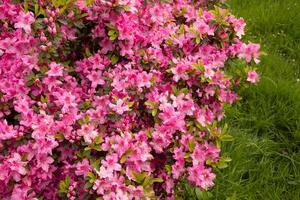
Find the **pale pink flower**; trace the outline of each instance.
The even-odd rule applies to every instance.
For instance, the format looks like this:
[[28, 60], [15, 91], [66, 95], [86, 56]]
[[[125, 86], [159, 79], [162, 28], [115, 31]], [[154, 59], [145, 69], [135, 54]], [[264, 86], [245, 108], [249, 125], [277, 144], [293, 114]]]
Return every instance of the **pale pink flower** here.
[[129, 110], [129, 108], [127, 104], [121, 99], [118, 99], [116, 103], [116, 104], [111, 103], [110, 102], [109, 107], [118, 114], [122, 115], [125, 112]]
[[249, 81], [251, 83], [255, 84], [259, 81], [259, 77], [258, 73], [254, 70], [249, 70], [251, 71], [248, 71], [247, 81]]
[[35, 20], [32, 12], [30, 12], [24, 13], [22, 10], [17, 17], [16, 19], [17, 23], [15, 23], [14, 27], [16, 28], [20, 28], [25, 29], [23, 30], [27, 33], [30, 33], [31, 31], [31, 25]]

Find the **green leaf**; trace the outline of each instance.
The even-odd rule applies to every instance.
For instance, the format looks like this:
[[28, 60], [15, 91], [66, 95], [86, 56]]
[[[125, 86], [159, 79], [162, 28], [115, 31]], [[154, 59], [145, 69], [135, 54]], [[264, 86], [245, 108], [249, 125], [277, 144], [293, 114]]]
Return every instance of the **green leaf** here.
[[145, 105], [151, 107], [149, 108], [153, 109], [157, 107], [156, 102], [154, 102], [147, 100], [149, 101], [147, 101], [144, 103]]
[[193, 152], [194, 148], [195, 148], [196, 144], [194, 140], [189, 140], [188, 144], [188, 148], [190, 152]]
[[37, 2], [34, 6], [34, 12], [36, 16], [37, 16], [39, 9]]
[[154, 118], [157, 114], [158, 110], [157, 109], [153, 109], [151, 113]]
[[221, 149], [221, 142], [222, 141], [218, 140], [216, 142], [216, 147], [220, 149]]
[[86, 147], [85, 146], [84, 151], [88, 151], [92, 149], [89, 145], [88, 147]]
[[196, 126], [199, 130], [203, 130], [204, 127], [197, 121], [196, 120], [194, 121]]
[[98, 159], [93, 161], [92, 160], [91, 164], [95, 170], [96, 169], [99, 170], [100, 166], [100, 160]]
[[23, 8], [26, 14], [28, 11], [28, 4], [27, 0], [25, 0], [23, 6], [24, 4], [24, 8]]
[[89, 48], [87, 48], [86, 47], [85, 52], [86, 57], [89, 57], [93, 54], [91, 53]]
[[85, 2], [87, 6], [92, 6], [90, 5], [94, 4], [94, 0], [84, 0], [84, 2]]
[[94, 145], [96, 146], [92, 146], [92, 149], [98, 151], [102, 151], [101, 147], [98, 145]]
[[141, 184], [141, 182], [142, 184], [145, 178], [146, 178], [147, 174], [146, 172], [139, 173], [135, 172], [132, 172], [132, 176], [135, 178], [136, 182]]
[[59, 192], [62, 193], [67, 193], [68, 191], [68, 190], [70, 183], [70, 178], [68, 175], [64, 180], [60, 181], [59, 186]]
[[84, 188], [91, 188], [93, 185], [93, 183], [87, 182], [84, 186]]
[[110, 59], [112, 64], [114, 65], [115, 64], [119, 61], [119, 56], [118, 56], [114, 54], [115, 55], [112, 55]]
[[109, 39], [113, 41], [119, 36], [116, 34], [109, 37]]
[[168, 175], [170, 175], [172, 171], [172, 169], [170, 165], [165, 165], [165, 170], [166, 170]]
[[156, 182], [158, 183], [162, 183], [163, 181], [163, 179], [159, 178], [155, 178], [151, 179], [150, 183], [152, 184]]
[[114, 30], [109, 30], [108, 35], [109, 36], [115, 35], [116, 31]]
[[94, 173], [90, 172], [88, 172], [87, 176], [90, 183], [94, 183], [96, 179], [96, 175], [95, 177]]
[[125, 154], [123, 155], [122, 156], [120, 160], [121, 165], [122, 164], [125, 163], [126, 159], [127, 159], [127, 155]]
[[103, 134], [101, 134], [97, 135], [97, 137], [95, 139], [95, 144], [100, 144], [104, 142], [103, 138]]
[[200, 36], [197, 36], [196, 39], [196, 44], [200, 44], [201, 40]]
[[82, 111], [85, 111], [91, 108], [92, 106], [92, 105], [91, 101], [86, 101], [84, 102], [79, 105], [79, 109]]
[[63, 139], [64, 137], [63, 133], [58, 133], [53, 136], [57, 139]]
[[129, 108], [133, 106], [134, 104], [134, 102], [128, 102], [127, 104]]
[[233, 141], [233, 139], [234, 141], [233, 136], [226, 134], [224, 135], [222, 135], [220, 139], [222, 140], [220, 141]]
[[46, 74], [47, 73], [49, 69], [48, 70], [47, 66], [43, 66], [40, 68], [40, 72], [43, 74]]
[[217, 165], [217, 166], [219, 169], [223, 169], [228, 167], [228, 165], [225, 161], [221, 160], [223, 161], [219, 161]]
[[198, 188], [195, 188], [195, 193], [197, 197], [198, 200], [208, 200], [212, 198], [213, 196], [210, 192], [206, 191], [202, 191]]
[[150, 177], [147, 176], [147, 178], [146, 176], [143, 182], [143, 186], [144, 188], [150, 185], [151, 185], [151, 181]]
[[40, 100], [42, 103], [47, 103], [48, 101], [48, 97], [43, 95], [41, 95]]

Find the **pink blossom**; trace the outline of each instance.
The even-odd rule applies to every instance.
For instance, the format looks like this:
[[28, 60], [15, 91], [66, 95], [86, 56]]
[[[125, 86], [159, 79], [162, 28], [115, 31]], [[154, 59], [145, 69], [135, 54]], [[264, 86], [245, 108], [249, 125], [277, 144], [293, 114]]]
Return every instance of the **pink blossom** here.
[[195, 165], [197, 166], [189, 167], [188, 170], [189, 175], [187, 179], [192, 183], [201, 188], [205, 190], [206, 189], [209, 187], [212, 187], [214, 184], [213, 180], [214, 180], [216, 175], [211, 172], [211, 168], [206, 168], [202, 165]]
[[93, 169], [92, 168], [89, 164], [89, 161], [86, 159], [83, 160], [83, 161], [76, 164], [76, 169], [75, 174], [78, 176], [82, 175], [86, 176], [88, 173], [89, 172]]
[[16, 19], [17, 23], [15, 23], [14, 27], [17, 28], [22, 28], [26, 33], [30, 33], [31, 31], [31, 24], [35, 21], [33, 13], [31, 12], [24, 13], [22, 10], [17, 17]]
[[129, 110], [129, 108], [127, 104], [121, 99], [118, 99], [116, 103], [118, 104], [116, 104], [110, 103], [109, 106], [112, 110], [121, 115], [125, 112]]
[[233, 26], [237, 36], [241, 39], [242, 35], [246, 34], [244, 33], [244, 29], [246, 25], [246, 24], [243, 18], [238, 18], [238, 19], [232, 16], [230, 16], [229, 18], [228, 16], [228, 21], [233, 24]]
[[119, 171], [121, 170], [121, 166], [118, 162], [118, 156], [115, 154], [111, 155], [106, 156], [106, 160], [102, 160], [102, 162], [101, 162], [104, 167], [108, 168], [113, 171]]
[[54, 162], [54, 159], [46, 154], [39, 154], [37, 157], [37, 165], [42, 168], [45, 172], [48, 172], [49, 170], [50, 164]]
[[255, 70], [251, 70], [249, 71], [248, 72], [247, 81], [249, 81], [251, 83], [256, 84], [259, 80], [259, 76]]
[[14, 153], [12, 158], [8, 159], [7, 162], [8, 166], [10, 170], [10, 175], [13, 176], [13, 177], [15, 181], [19, 181], [21, 179], [21, 175], [23, 175], [27, 174], [27, 170], [25, 168], [26, 162], [23, 162], [21, 159], [21, 155], [17, 153]]
[[60, 64], [54, 63], [56, 62], [51, 62], [49, 66], [50, 68], [50, 69], [47, 73], [48, 76], [54, 76], [52, 77], [62, 76], [63, 74], [63, 66]]
[[242, 51], [239, 55], [240, 58], [244, 58], [247, 62], [249, 62], [253, 59], [256, 64], [257, 64], [261, 61], [259, 60], [260, 52], [259, 54], [260, 46], [259, 44], [255, 44], [251, 43], [249, 44], [244, 44], [242, 47]]
[[91, 82], [92, 83], [92, 87], [94, 88], [98, 85], [104, 85], [105, 83], [105, 82], [102, 78], [102, 72], [100, 71], [92, 71], [87, 77]]

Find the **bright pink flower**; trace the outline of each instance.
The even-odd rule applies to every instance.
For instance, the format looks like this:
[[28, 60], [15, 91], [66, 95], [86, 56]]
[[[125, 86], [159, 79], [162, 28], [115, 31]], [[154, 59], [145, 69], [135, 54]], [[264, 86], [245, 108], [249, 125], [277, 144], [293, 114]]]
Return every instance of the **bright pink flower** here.
[[12, 158], [11, 158], [7, 160], [7, 164], [10, 170], [10, 175], [13, 176], [13, 177], [15, 181], [19, 181], [21, 179], [21, 175], [26, 175], [27, 173], [27, 171], [25, 167], [27, 163], [22, 161], [21, 159], [21, 155], [17, 153], [14, 153]]
[[88, 173], [89, 172], [93, 169], [92, 168], [90, 165], [88, 160], [87, 159], [83, 159], [82, 162], [78, 162], [76, 165], [76, 169], [75, 174], [78, 176], [82, 176], [80, 175], [86, 176]]
[[98, 87], [96, 86], [99, 85], [104, 85], [105, 83], [105, 82], [102, 78], [102, 72], [100, 71], [92, 71], [87, 77], [91, 82], [91, 86], [94, 88]]
[[213, 180], [215, 179], [216, 175], [211, 172], [211, 168], [206, 168], [202, 165], [198, 165], [190, 167], [189, 166], [188, 171], [189, 175], [187, 179], [192, 183], [201, 188], [205, 190], [206, 189], [213, 186], [214, 184]]
[[31, 24], [35, 21], [33, 13], [31, 12], [24, 13], [22, 10], [17, 17], [16, 19], [17, 23], [15, 23], [14, 27], [17, 28], [22, 28], [26, 33], [30, 33], [31, 31]]
[[118, 158], [117, 154], [114, 154], [106, 156], [106, 160], [102, 160], [102, 162], [101, 162], [104, 167], [108, 168], [113, 171], [119, 171], [121, 170], [121, 166], [118, 162], [119, 158]]
[[38, 154], [37, 159], [37, 166], [41, 167], [45, 172], [48, 172], [49, 170], [50, 164], [54, 162], [54, 159], [46, 154]]
[[54, 76], [52, 77], [62, 76], [63, 74], [63, 66], [60, 64], [54, 63], [56, 62], [51, 62], [49, 66], [50, 68], [50, 69], [47, 73], [48, 76]]

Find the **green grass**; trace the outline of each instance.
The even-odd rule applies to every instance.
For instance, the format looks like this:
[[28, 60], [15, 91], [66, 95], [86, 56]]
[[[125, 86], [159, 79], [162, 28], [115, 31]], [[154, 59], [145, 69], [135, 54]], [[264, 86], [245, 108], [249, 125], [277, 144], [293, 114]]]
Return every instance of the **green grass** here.
[[[234, 14], [245, 18], [247, 22], [247, 41], [262, 43], [262, 48], [268, 55], [263, 57], [260, 66], [260, 71], [262, 75], [260, 84], [241, 92], [242, 102], [227, 111], [226, 122], [231, 126], [231, 133], [235, 138], [234, 142], [226, 144], [222, 151], [230, 154], [232, 161], [229, 167], [217, 172], [217, 179], [215, 188], [211, 191], [214, 196], [209, 199], [228, 200], [300, 200], [300, 81], [296, 81], [300, 78], [300, 0], [231, 0], [229, 3]], [[187, 199], [197, 199], [196, 195]]]

